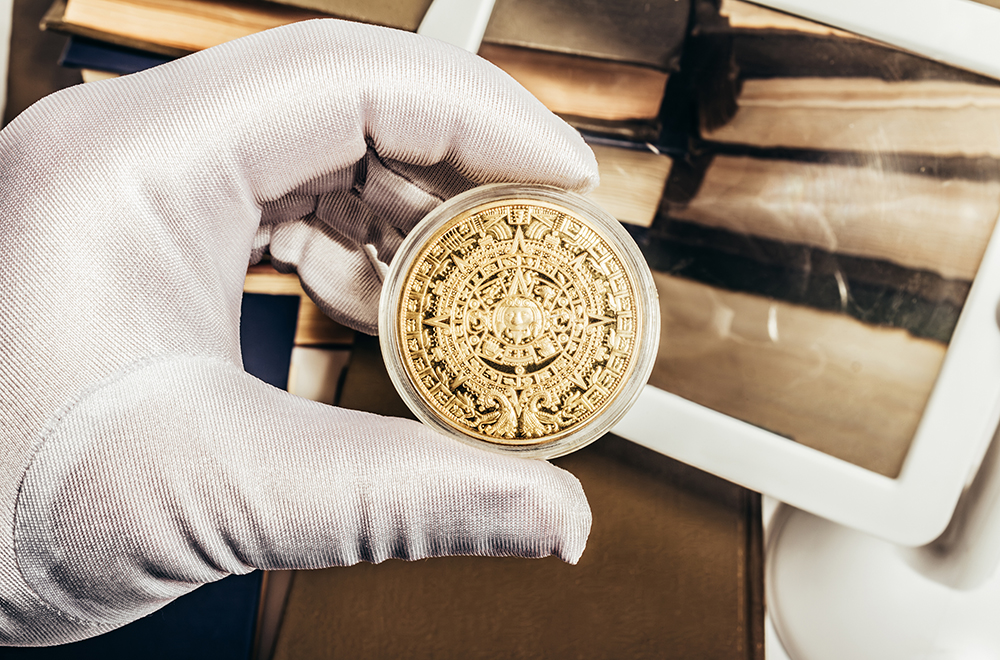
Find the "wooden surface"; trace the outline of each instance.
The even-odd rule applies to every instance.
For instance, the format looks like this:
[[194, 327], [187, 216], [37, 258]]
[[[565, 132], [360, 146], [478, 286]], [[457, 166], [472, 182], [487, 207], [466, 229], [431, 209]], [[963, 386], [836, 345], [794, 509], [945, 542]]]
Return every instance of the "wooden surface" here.
[[[554, 559], [441, 558], [409, 563], [400, 561], [296, 573], [276, 646], [275, 660], [347, 658], [763, 658], [763, 607], [759, 496], [610, 435], [586, 449], [554, 461], [580, 478], [591, 502], [595, 521], [586, 553], [576, 567]], [[374, 338], [359, 336], [359, 346], [346, 379], [341, 404], [388, 414], [406, 412], [387, 380]]]

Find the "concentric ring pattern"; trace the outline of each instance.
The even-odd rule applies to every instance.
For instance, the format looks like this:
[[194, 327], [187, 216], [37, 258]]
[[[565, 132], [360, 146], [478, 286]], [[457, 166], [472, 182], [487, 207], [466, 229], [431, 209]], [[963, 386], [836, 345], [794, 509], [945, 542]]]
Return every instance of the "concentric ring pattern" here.
[[500, 445], [539, 445], [559, 440], [597, 416], [616, 398], [634, 369], [641, 328], [638, 322], [635, 277], [613, 245], [598, 230], [567, 209], [540, 200], [508, 199], [478, 206], [449, 220], [424, 244], [410, 264], [399, 302], [397, 336], [408, 378], [426, 405], [447, 425], [475, 438]]

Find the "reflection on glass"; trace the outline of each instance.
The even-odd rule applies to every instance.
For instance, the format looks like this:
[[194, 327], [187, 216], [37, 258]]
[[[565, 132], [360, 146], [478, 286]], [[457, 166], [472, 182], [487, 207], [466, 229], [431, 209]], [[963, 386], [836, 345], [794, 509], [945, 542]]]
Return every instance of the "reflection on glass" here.
[[881, 474], [897, 477], [943, 360], [944, 354], [1000, 209], [1000, 83], [839, 31], [733, 0], [700, 1], [689, 53], [699, 138], [693, 157], [675, 163], [653, 227], [633, 232], [655, 273], [662, 309], [661, 349], [651, 384]]

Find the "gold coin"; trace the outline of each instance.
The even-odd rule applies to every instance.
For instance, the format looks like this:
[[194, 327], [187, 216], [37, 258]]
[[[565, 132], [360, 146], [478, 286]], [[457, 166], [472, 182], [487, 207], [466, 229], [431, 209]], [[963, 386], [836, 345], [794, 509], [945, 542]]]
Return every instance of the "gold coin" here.
[[475, 439], [503, 446], [535, 446], [560, 440], [599, 416], [617, 397], [635, 369], [643, 324], [636, 321], [641, 308], [636, 293], [636, 278], [617, 248], [600, 230], [565, 207], [548, 201], [524, 198], [482, 203], [448, 220], [418, 249], [403, 279], [394, 330], [407, 377], [421, 400], [445, 425]]

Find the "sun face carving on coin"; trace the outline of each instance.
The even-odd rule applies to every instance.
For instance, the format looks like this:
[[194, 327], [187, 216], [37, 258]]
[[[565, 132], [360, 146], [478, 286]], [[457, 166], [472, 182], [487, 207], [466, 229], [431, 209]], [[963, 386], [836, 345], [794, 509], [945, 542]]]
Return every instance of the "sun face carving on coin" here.
[[395, 329], [406, 375], [424, 404], [445, 424], [471, 437], [498, 445], [535, 445], [559, 440], [598, 415], [618, 396], [635, 367], [642, 325], [637, 323], [635, 279], [615, 247], [601, 232], [559, 205], [531, 199], [510, 199], [482, 204], [445, 222], [416, 253], [404, 278]]

